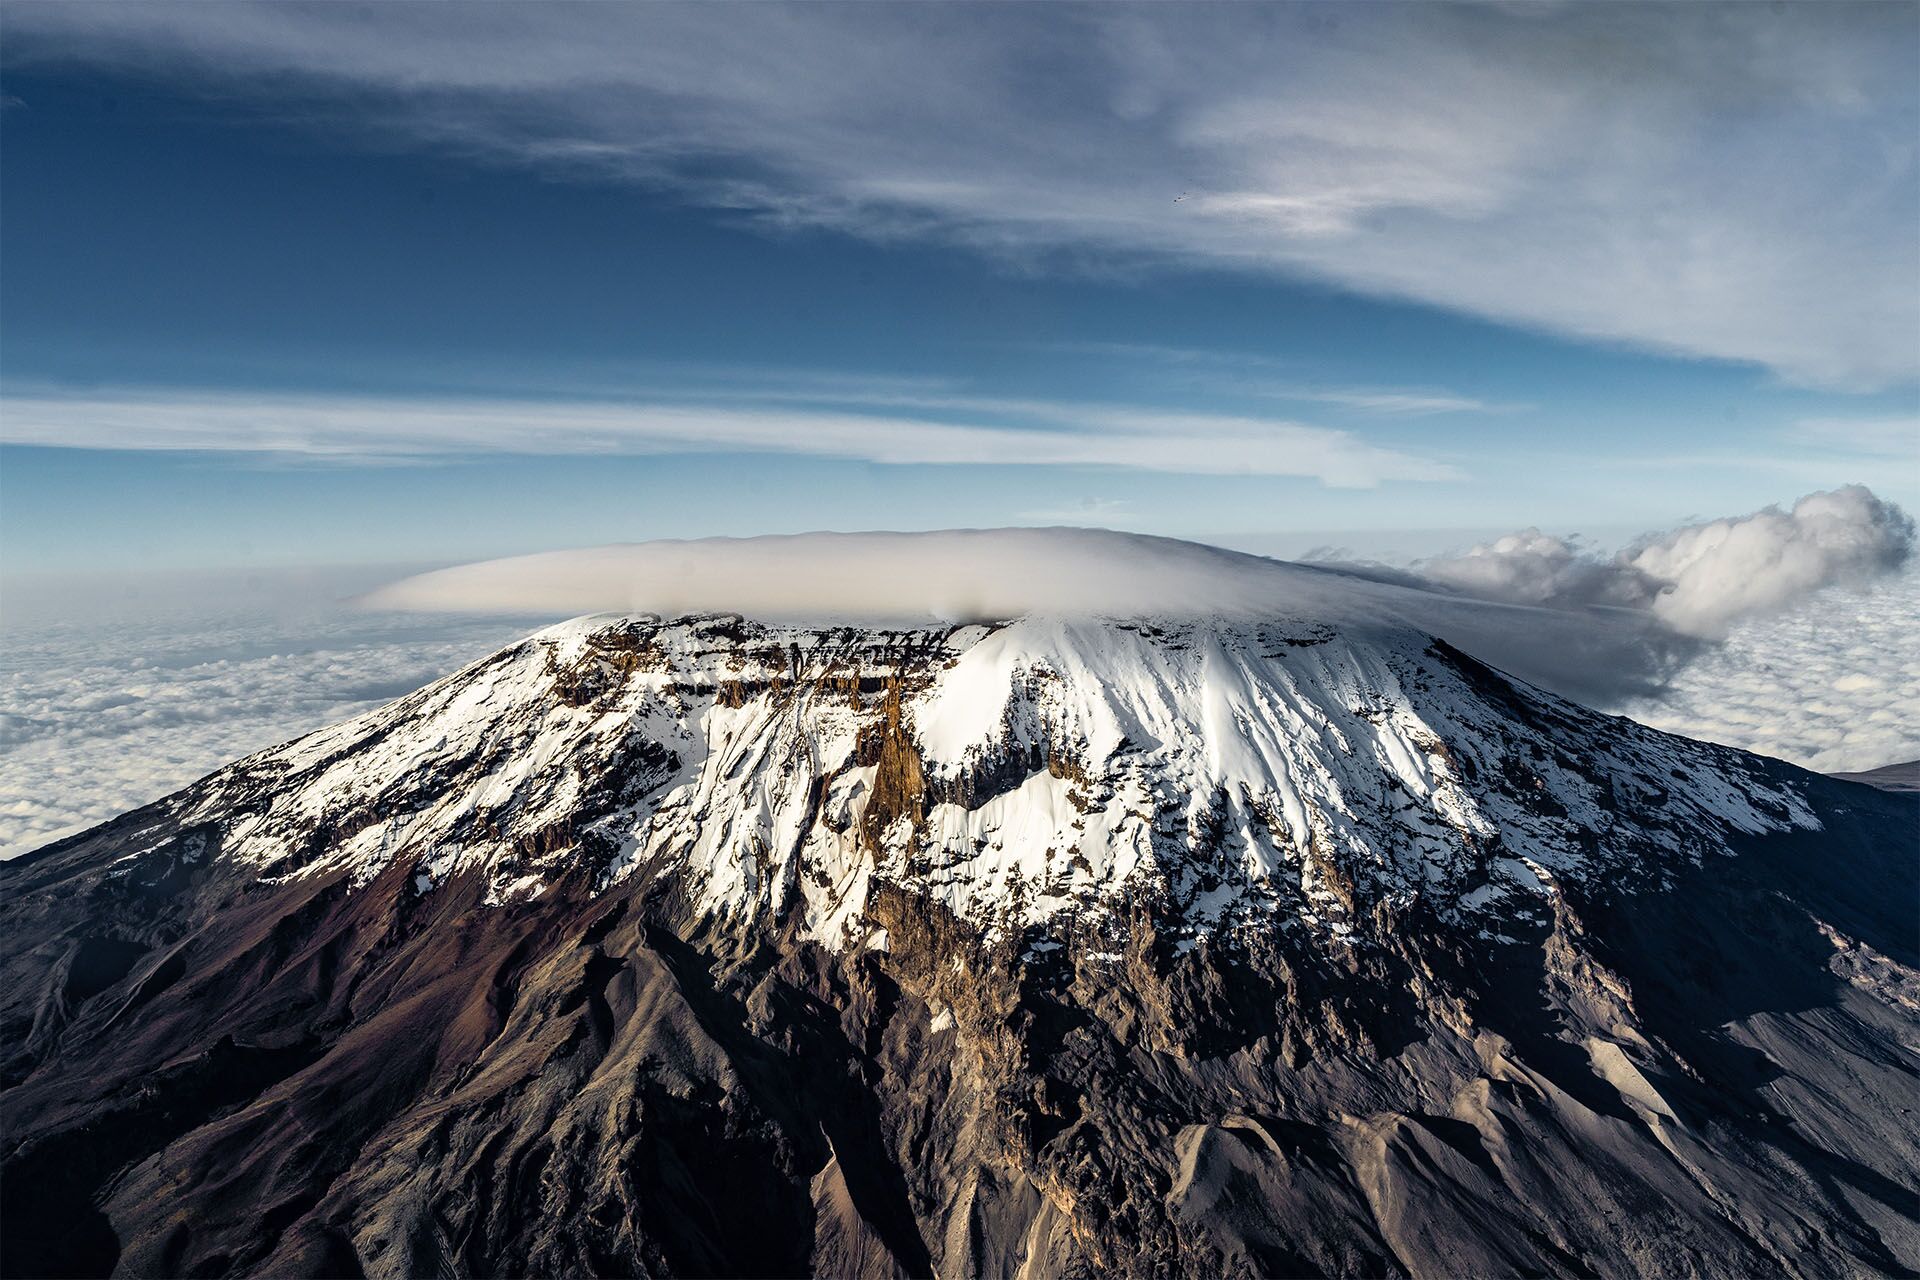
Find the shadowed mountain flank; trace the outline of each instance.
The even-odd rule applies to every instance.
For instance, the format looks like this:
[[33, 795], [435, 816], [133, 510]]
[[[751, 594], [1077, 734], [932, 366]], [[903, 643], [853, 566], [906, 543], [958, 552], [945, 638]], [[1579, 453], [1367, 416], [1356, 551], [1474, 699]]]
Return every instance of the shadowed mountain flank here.
[[1862, 783], [1892, 792], [1907, 793], [1920, 793], [1920, 760], [1888, 765], [1864, 772], [1840, 773], [1830, 775], [1843, 780]]

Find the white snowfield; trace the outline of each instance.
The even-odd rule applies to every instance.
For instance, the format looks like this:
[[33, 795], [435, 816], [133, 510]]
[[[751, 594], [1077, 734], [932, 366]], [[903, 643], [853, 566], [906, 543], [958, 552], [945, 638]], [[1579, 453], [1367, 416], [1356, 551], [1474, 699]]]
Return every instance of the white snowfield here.
[[168, 802], [181, 824], [218, 823], [220, 851], [271, 878], [346, 873], [360, 885], [403, 860], [419, 893], [437, 892], [456, 874], [485, 876], [490, 902], [526, 899], [585, 866], [601, 891], [637, 875], [680, 875], [704, 912], [739, 919], [797, 911], [807, 933], [836, 948], [887, 945], [864, 909], [881, 881], [932, 897], [990, 937], [1119, 935], [1142, 900], [1159, 904], [1182, 945], [1252, 925], [1308, 929], [1337, 944], [1361, 913], [1416, 903], [1497, 936], [1501, 920], [1540, 909], [1569, 876], [1653, 876], [1725, 850], [1735, 835], [1818, 825], [1783, 771], [1742, 753], [1671, 737], [1505, 682], [1402, 624], [1369, 620], [1124, 620], [1030, 615], [1006, 623], [906, 628], [765, 626], [730, 617], [589, 616], [553, 627], [389, 706], [236, 763]]

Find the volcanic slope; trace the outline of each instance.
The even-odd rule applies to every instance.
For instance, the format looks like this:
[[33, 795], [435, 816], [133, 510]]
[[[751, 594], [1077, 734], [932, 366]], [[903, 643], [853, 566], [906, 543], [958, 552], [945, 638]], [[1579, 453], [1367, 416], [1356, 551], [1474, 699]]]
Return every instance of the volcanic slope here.
[[0, 867], [4, 1266], [7, 1275], [829, 1274], [1051, 1275], [1906, 1274], [1920, 1267], [1916, 1118], [1920, 1001], [1914, 800], [1600, 716], [1507, 677], [1422, 632], [1381, 620], [1051, 618], [958, 626], [765, 626], [729, 616], [588, 618], [551, 628], [389, 706], [232, 765], [166, 800]]

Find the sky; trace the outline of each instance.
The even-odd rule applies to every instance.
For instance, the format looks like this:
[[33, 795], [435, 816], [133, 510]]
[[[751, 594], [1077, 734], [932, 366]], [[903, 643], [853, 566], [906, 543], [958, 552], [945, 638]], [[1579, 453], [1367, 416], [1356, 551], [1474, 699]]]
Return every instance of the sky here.
[[702, 6], [194, 6], [8, 3], [4, 8], [4, 219], [0, 221], [0, 481], [7, 573], [464, 558], [645, 537], [1069, 522], [1209, 538], [1391, 529], [1634, 528], [1738, 511], [1863, 479], [1897, 502], [1920, 503], [1916, 12], [1911, 6], [1183, 7]]
[[[1607, 556], [1633, 540], [1857, 485], [1920, 511], [1920, 17], [1915, 5], [302, 5], [56, 3], [0, 1], [0, 630], [8, 679], [61, 669], [44, 637], [112, 654], [135, 632], [195, 654], [251, 617], [244, 662], [293, 635], [285, 607], [257, 607], [262, 574], [284, 595], [441, 565], [617, 542], [845, 530], [1089, 524], [1292, 556], [1439, 563], [1523, 530]], [[75, 712], [36, 684], [9, 712], [49, 724]], [[365, 623], [410, 677], [421, 633]], [[497, 633], [474, 621], [460, 654]]]

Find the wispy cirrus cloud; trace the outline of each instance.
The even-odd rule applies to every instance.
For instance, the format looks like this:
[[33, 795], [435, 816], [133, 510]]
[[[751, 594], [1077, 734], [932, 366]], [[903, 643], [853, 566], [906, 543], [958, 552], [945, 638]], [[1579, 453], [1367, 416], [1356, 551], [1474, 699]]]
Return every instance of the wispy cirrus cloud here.
[[1802, 420], [1787, 436], [1796, 443], [1858, 455], [1904, 458], [1912, 462], [1920, 462], [1920, 416], [1884, 416], [1878, 417], [1818, 418]]
[[1282, 386], [1264, 389], [1262, 394], [1275, 399], [1331, 404], [1380, 415], [1417, 417], [1452, 413], [1500, 413], [1514, 411], [1522, 406], [1495, 403], [1442, 391], [1372, 387], [1315, 388]]
[[1447, 461], [1374, 445], [1353, 433], [1282, 419], [1147, 410], [1120, 406], [881, 391], [826, 392], [805, 388], [783, 392], [753, 389], [724, 400], [669, 398], [642, 401], [363, 397], [340, 395], [138, 391], [111, 394], [10, 396], [0, 401], [0, 442], [95, 449], [227, 451], [353, 462], [401, 461], [491, 453], [543, 454], [740, 452], [860, 459], [883, 464], [1105, 467], [1190, 474], [1296, 476], [1338, 487], [1371, 487], [1387, 481], [1442, 481], [1461, 477]]
[[1586, 339], [1763, 365], [1790, 379], [1848, 386], [1888, 385], [1920, 377], [1920, 300], [1911, 284], [1920, 270], [1920, 85], [1911, 68], [1920, 15], [1909, 5], [1221, 6], [699, 5], [259, 6], [16, 3], [7, 10], [10, 59], [110, 62], [272, 102], [323, 127], [657, 188], [778, 225], [823, 226], [873, 238], [930, 237], [1032, 261], [1050, 256], [1286, 274]]
[[1192, 348], [1146, 343], [1080, 342], [1047, 343], [1045, 349], [1071, 354], [1115, 358], [1150, 363], [1181, 374], [1187, 382], [1211, 390], [1281, 401], [1329, 404], [1386, 416], [1422, 416], [1453, 413], [1508, 413], [1532, 406], [1492, 401], [1444, 388], [1432, 387], [1325, 385], [1300, 380], [1299, 361], [1233, 350]]

